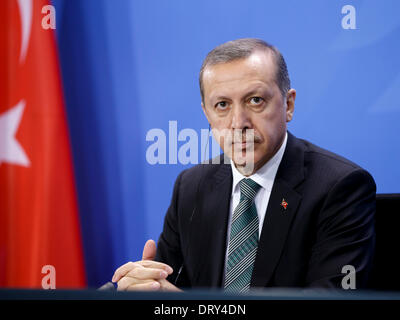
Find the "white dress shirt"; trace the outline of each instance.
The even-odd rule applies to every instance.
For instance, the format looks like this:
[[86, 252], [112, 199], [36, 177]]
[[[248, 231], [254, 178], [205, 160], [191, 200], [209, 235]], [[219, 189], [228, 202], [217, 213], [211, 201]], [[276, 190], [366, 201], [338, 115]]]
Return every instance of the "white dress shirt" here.
[[262, 228], [268, 204], [275, 177], [286, 147], [287, 141], [287, 131], [284, 140], [280, 148], [273, 157], [251, 176], [246, 177], [239, 172], [231, 159], [231, 164], [233, 179], [232, 192], [230, 206], [230, 213], [227, 236], [227, 247], [225, 263], [227, 260], [232, 215], [240, 200], [240, 187], [239, 182], [245, 178], [250, 178], [261, 186], [254, 199], [259, 220], [259, 239], [260, 237]]

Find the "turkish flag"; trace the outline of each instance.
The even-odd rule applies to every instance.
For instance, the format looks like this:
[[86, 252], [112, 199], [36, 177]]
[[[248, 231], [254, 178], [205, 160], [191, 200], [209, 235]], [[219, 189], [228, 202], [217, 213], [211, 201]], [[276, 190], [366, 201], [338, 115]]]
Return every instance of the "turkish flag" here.
[[42, 27], [42, 19], [48, 20], [41, 9], [49, 2], [44, 0], [0, 0], [0, 287], [41, 287], [50, 281], [55, 281], [56, 288], [77, 288], [86, 286], [81, 238], [71, 152], [60, 74], [54, 30]]

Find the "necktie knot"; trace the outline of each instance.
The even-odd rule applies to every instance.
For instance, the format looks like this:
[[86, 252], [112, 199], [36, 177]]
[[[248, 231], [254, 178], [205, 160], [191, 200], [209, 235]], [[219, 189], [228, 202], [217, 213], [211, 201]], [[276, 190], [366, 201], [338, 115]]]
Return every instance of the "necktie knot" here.
[[250, 200], [251, 201], [253, 201], [258, 191], [258, 190], [262, 187], [253, 180], [249, 178], [244, 178], [239, 182], [240, 186], [241, 198], [244, 197]]

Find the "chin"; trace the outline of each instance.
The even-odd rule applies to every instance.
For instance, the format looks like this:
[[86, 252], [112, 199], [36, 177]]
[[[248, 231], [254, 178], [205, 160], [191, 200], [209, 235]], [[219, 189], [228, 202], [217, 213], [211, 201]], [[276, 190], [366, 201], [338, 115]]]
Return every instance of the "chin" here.
[[234, 156], [232, 159], [235, 164], [237, 168], [242, 174], [247, 176], [252, 174], [255, 171], [256, 167], [254, 159], [254, 154], [252, 153], [251, 155], [247, 154], [243, 154], [242, 156]]
[[236, 163], [236, 167], [240, 173], [244, 175], [244, 176], [248, 176], [252, 175], [255, 171], [255, 169], [254, 162], [245, 162], [247, 163], [240, 164], [240, 165]]

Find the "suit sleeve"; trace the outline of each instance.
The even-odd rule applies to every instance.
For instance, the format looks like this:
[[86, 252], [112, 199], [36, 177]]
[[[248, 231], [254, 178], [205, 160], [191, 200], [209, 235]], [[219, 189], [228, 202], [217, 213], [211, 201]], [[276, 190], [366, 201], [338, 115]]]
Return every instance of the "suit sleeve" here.
[[[171, 202], [166, 214], [164, 221], [163, 229], [157, 244], [157, 250], [155, 260], [161, 262], [165, 263], [172, 267], [174, 272], [166, 279], [175, 285], [179, 273], [182, 266], [183, 260], [179, 230], [178, 206], [180, 193], [180, 188], [182, 176], [185, 171], [183, 171], [176, 179], [173, 191]], [[182, 280], [186, 276], [179, 274], [179, 283], [182, 284]], [[184, 286], [188, 286], [186, 283]]]
[[375, 232], [374, 225], [376, 206], [376, 185], [370, 174], [364, 170], [357, 168], [335, 184], [330, 190], [318, 215], [316, 241], [313, 247], [306, 280], [307, 286], [312, 287], [342, 288], [342, 282], [351, 283], [349, 270], [354, 266], [355, 272], [355, 283], [357, 289], [364, 288], [367, 284], [368, 276], [371, 268], [375, 243]]

